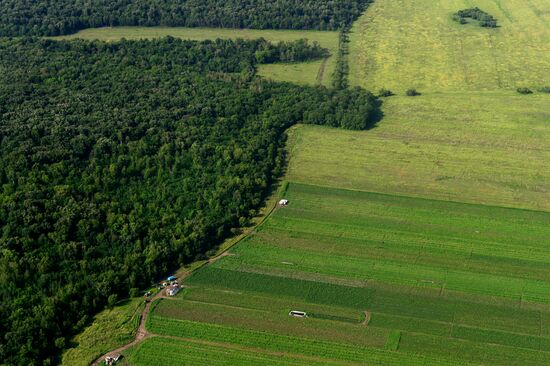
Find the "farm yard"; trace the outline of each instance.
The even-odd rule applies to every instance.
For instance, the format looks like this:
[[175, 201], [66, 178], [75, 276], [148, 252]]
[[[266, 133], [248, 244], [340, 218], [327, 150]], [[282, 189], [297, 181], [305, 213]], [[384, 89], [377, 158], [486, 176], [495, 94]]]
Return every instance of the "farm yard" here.
[[168, 36], [199, 41], [219, 39], [252, 39], [263, 38], [271, 42], [294, 41], [301, 39], [306, 39], [311, 42], [317, 42], [323, 47], [329, 50], [331, 55], [327, 60], [297, 63], [283, 63], [259, 65], [258, 75], [277, 81], [285, 81], [313, 85], [319, 84], [330, 86], [331, 78], [335, 65], [335, 58], [338, 48], [338, 32], [330, 31], [298, 30], [268, 30], [246, 29], [200, 28], [166, 27], [103, 27], [86, 29], [70, 35], [54, 37], [52, 39], [77, 39], [115, 41], [122, 39], [146, 39], [159, 38]]

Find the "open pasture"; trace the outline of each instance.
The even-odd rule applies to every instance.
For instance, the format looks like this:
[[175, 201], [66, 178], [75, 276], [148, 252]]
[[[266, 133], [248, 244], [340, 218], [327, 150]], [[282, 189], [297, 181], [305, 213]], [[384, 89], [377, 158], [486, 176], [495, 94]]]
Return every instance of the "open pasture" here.
[[70, 35], [55, 37], [53, 39], [78, 39], [112, 41], [117, 41], [123, 39], [146, 39], [170, 36], [178, 38], [202, 41], [206, 40], [221, 39], [252, 39], [263, 38], [271, 42], [292, 41], [303, 39], [307, 39], [311, 42], [317, 42], [323, 47], [329, 50], [332, 56], [325, 60], [302, 63], [284, 63], [264, 65], [260, 65], [258, 71], [259, 75], [278, 81], [286, 81], [313, 85], [317, 84], [330, 85], [335, 63], [335, 58], [338, 48], [338, 32], [329, 31], [293, 30], [265, 30], [243, 29], [205, 28], [161, 27], [103, 27], [86, 29]]
[[[550, 0], [456, 0], [435, 2], [430, 0], [411, 1], [403, 0], [376, 1], [354, 25], [350, 37], [350, 71], [350, 83], [374, 90], [384, 87], [400, 93], [411, 87], [423, 91], [474, 91], [548, 86], [550, 80]], [[462, 25], [452, 20], [452, 14], [459, 10], [476, 6], [497, 18], [499, 27], [492, 29], [482, 28], [474, 24]]]
[[361, 132], [337, 130], [314, 126], [297, 126], [290, 130], [288, 143], [290, 156], [287, 178], [292, 181], [335, 187], [428, 198], [550, 211], [550, 170], [547, 165], [550, 160], [550, 96], [539, 94], [523, 96], [513, 92], [431, 94], [415, 97], [396, 96], [384, 99], [384, 119], [375, 129]]

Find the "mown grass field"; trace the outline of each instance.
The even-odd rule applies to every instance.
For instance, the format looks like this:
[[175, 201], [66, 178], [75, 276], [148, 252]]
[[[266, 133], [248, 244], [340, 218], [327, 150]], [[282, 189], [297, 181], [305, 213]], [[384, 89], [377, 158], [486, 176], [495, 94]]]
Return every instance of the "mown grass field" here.
[[[417, 88], [421, 91], [473, 91], [548, 86], [550, 81], [550, 0], [453, 0], [436, 2], [428, 0], [413, 1], [392, 0], [388, 1], [376, 1], [354, 25], [350, 37], [350, 60], [350, 83], [374, 90], [384, 87], [402, 93], [409, 88]], [[473, 24], [461, 25], [450, 18], [458, 10], [476, 6], [497, 18], [499, 29], [485, 29]]]
[[[328, 49], [332, 55], [336, 55], [338, 47], [338, 33], [329, 31], [287, 30], [263, 30], [241, 29], [195, 28], [151, 27], [105, 27], [88, 29], [66, 36], [54, 37], [54, 39], [79, 39], [113, 41], [123, 39], [144, 39], [157, 38], [169, 36], [191, 40], [234, 39], [238, 38], [247, 39], [264, 38], [272, 42], [287, 41], [293, 41], [305, 38], [312, 42], [317, 42], [323, 47]], [[259, 66], [259, 75], [278, 81], [286, 81], [314, 85], [320, 83], [329, 87], [335, 64], [335, 57], [329, 57], [326, 62], [319, 61], [304, 63], [291, 63], [264, 65]]]
[[297, 126], [291, 130], [288, 144], [291, 157], [286, 179], [298, 182], [306, 182], [319, 185], [428, 198], [550, 211], [550, 143], [550, 95], [523, 96], [513, 92], [502, 91], [452, 94], [433, 94], [416, 97], [397, 96], [384, 99], [384, 118], [375, 129], [363, 132], [336, 130], [315, 126]]

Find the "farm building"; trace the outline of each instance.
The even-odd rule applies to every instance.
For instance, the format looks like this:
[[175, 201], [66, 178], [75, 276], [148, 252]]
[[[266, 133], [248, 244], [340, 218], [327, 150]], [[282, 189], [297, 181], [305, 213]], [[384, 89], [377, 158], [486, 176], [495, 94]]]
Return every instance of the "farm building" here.
[[279, 201], [279, 205], [282, 206], [287, 206], [289, 202], [287, 199], [282, 199]]
[[168, 287], [167, 292], [168, 296], [175, 296], [179, 291], [180, 290], [180, 286], [176, 283]]

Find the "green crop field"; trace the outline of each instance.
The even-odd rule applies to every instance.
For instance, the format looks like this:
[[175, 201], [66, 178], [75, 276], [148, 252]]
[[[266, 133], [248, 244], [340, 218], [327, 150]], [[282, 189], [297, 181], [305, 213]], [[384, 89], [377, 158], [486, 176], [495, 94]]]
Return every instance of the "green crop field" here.
[[[550, 0], [455, 0], [435, 2], [428, 0], [411, 1], [403, 0], [376, 1], [354, 25], [351, 35], [350, 58], [354, 60], [350, 65], [350, 82], [374, 90], [384, 87], [401, 93], [408, 88], [417, 88], [421, 91], [463, 91], [492, 90], [505, 88], [549, 86], [550, 79]], [[453, 13], [476, 5], [498, 19], [499, 28], [486, 29], [473, 25], [461, 25], [451, 19]]]
[[[122, 39], [142, 39], [157, 38], [169, 36], [186, 39], [197, 40], [228, 39], [252, 39], [263, 38], [272, 42], [287, 41], [293, 41], [305, 38], [312, 42], [318, 42], [322, 47], [327, 48], [332, 55], [337, 54], [338, 44], [338, 33], [329, 31], [291, 30], [262, 30], [242, 29], [163, 27], [104, 27], [87, 29], [71, 35], [57, 37], [53, 39], [78, 39], [114, 41]], [[325, 61], [320, 61], [304, 63], [292, 63], [260, 65], [259, 70], [259, 75], [278, 81], [287, 81], [312, 85], [320, 83], [327, 86], [331, 85], [331, 78], [335, 64], [335, 57], [330, 57]]]
[[[289, 130], [287, 188], [281, 193], [291, 204], [275, 211], [262, 225], [219, 260], [200, 269], [185, 281], [185, 289], [173, 299], [157, 302], [146, 328], [157, 335], [126, 353], [131, 365], [151, 365], [161, 358], [165, 364], [196, 364], [196, 352], [203, 352], [209, 364], [225, 364], [514, 365], [550, 365], [550, 120], [550, 95], [538, 92], [537, 88], [550, 85], [550, 0], [415, 1], [379, 0], [353, 25], [350, 37], [350, 83], [376, 91], [386, 87], [399, 95], [383, 99], [383, 119], [371, 131], [346, 131], [317, 126], [296, 126]], [[451, 19], [453, 12], [476, 5], [497, 18], [499, 27], [489, 30], [472, 24], [461, 25]], [[270, 75], [300, 79], [303, 66], [311, 68], [305, 81], [312, 83], [316, 62], [293, 69], [269, 70]], [[423, 94], [414, 98], [403, 95], [408, 88], [416, 88]], [[288, 316], [290, 310], [306, 311], [307, 319]], [[531, 87], [535, 94], [519, 95], [516, 87]], [[174, 359], [163, 358], [166, 353], [175, 353]]]
[[[157, 303], [147, 325], [149, 332], [184, 342], [219, 344], [217, 352], [226, 347], [240, 350], [253, 349], [266, 357], [277, 351], [289, 357], [318, 357], [313, 360], [321, 363], [430, 364], [550, 364], [550, 256], [546, 238], [550, 237], [550, 213], [527, 210], [441, 201], [290, 183], [284, 195], [292, 203], [287, 207], [278, 209], [256, 232], [237, 245], [229, 255], [195, 273], [185, 283], [185, 288], [177, 297]], [[128, 356], [134, 365], [150, 364], [143, 360], [149, 352], [134, 348]], [[308, 312], [308, 319], [298, 319], [287, 315], [291, 309]], [[179, 352], [182, 362], [193, 362]]]

